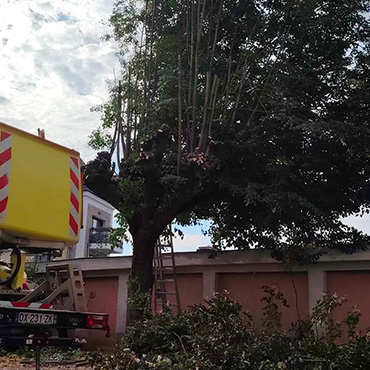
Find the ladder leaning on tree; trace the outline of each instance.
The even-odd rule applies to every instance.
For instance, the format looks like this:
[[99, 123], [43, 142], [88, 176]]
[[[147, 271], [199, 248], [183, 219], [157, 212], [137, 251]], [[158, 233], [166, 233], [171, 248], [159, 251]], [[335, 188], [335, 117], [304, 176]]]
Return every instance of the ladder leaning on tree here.
[[[175, 312], [180, 315], [181, 313], [181, 309], [176, 270], [173, 242], [172, 231], [171, 225], [168, 225], [163, 235], [159, 239], [156, 244], [154, 254], [154, 292], [153, 296], [154, 306], [154, 311], [157, 312], [158, 308], [162, 306], [162, 310], [166, 306], [170, 308], [174, 308]], [[175, 299], [171, 299], [171, 295]]]

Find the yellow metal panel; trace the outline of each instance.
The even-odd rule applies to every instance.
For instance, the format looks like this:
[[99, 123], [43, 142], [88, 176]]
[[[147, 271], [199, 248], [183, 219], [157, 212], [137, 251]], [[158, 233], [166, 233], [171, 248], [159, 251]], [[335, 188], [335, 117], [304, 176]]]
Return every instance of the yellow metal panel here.
[[[12, 149], [10, 165], [9, 192], [5, 220], [0, 221], [0, 227], [14, 235], [36, 240], [61, 241], [71, 244], [77, 243], [80, 224], [80, 216], [78, 220], [78, 231], [76, 236], [70, 232], [71, 183], [70, 172], [70, 157], [79, 158], [78, 153], [35, 136], [2, 124], [0, 124], [0, 129], [12, 134]], [[79, 184], [78, 202], [79, 201], [78, 213], [81, 214], [81, 207], [82, 193], [81, 184]]]
[[[21, 259], [20, 268], [18, 273], [15, 278], [12, 282], [11, 285], [12, 289], [22, 289], [25, 278], [25, 254], [22, 253], [21, 255]], [[14, 267], [15, 267], [17, 262], [17, 258], [15, 254], [12, 254], [11, 257], [11, 262]], [[14, 271], [13, 268], [12, 271]]]

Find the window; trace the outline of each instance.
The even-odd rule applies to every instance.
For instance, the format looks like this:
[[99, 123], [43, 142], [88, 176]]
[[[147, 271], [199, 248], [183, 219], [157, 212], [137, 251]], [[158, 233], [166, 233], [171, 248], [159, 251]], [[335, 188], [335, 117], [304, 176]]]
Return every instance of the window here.
[[94, 228], [103, 227], [104, 225], [104, 221], [98, 218], [94, 217], [92, 219], [92, 227]]

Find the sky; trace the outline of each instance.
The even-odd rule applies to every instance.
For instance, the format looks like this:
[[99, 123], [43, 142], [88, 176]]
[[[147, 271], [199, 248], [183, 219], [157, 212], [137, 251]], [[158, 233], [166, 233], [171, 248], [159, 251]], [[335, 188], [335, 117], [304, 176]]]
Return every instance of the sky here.
[[[206, 220], [201, 220], [198, 225], [188, 226], [184, 227], [177, 224], [173, 225], [173, 231], [175, 226], [178, 230], [179, 229], [184, 233], [184, 237], [182, 238], [174, 231], [173, 243], [175, 252], [183, 252], [194, 251], [200, 247], [206, 247], [211, 245], [210, 237], [208, 235], [204, 235], [203, 230], [205, 230], [210, 226], [210, 222]], [[124, 255], [132, 255], [132, 247], [130, 243], [123, 243], [122, 254]]]
[[119, 49], [114, 42], [101, 41], [101, 37], [110, 30], [106, 24], [112, 10], [114, 0], [0, 0], [0, 121], [32, 133], [36, 134], [38, 126], [45, 130], [47, 139], [79, 151], [85, 161], [95, 158], [95, 152], [87, 146], [89, 133], [99, 124], [99, 114], [89, 112], [92, 106], [103, 103], [107, 97], [106, 79], [113, 79], [114, 73], [119, 73], [119, 65], [115, 55]]
[[[88, 136], [99, 124], [99, 114], [90, 112], [91, 107], [105, 102], [108, 95], [106, 81], [119, 74], [120, 67], [116, 55], [118, 48], [114, 41], [104, 41], [100, 38], [110, 31], [107, 21], [112, 11], [114, 0], [0, 0], [0, 121], [35, 134], [39, 127], [45, 131], [47, 139], [78, 151], [85, 162], [94, 159], [96, 152], [87, 146]], [[197, 246], [210, 245], [209, 238], [203, 235], [198, 225], [185, 229], [185, 239], [175, 239], [176, 250], [192, 250]], [[349, 217], [346, 222], [370, 234], [370, 217], [361, 218]]]

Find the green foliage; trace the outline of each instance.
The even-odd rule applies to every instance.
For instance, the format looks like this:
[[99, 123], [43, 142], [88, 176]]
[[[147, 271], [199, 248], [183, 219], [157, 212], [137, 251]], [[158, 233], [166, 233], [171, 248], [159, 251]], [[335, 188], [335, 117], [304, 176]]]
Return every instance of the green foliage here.
[[129, 296], [127, 300], [127, 304], [130, 314], [130, 318], [133, 322], [138, 321], [144, 320], [152, 317], [151, 302], [151, 294], [140, 289], [140, 281], [136, 277], [130, 276], [130, 278], [128, 281], [128, 288]]
[[333, 343], [336, 338], [340, 337], [341, 333], [341, 323], [333, 320], [332, 314], [335, 308], [339, 307], [345, 302], [345, 298], [338, 298], [336, 294], [332, 295], [325, 294], [321, 301], [318, 302], [314, 308], [311, 321], [315, 328], [316, 332], [320, 331], [324, 337], [325, 341], [329, 343]]
[[123, 216], [122, 213], [116, 213], [115, 218], [117, 223], [117, 227], [113, 228], [110, 232], [108, 236], [105, 240], [104, 243], [110, 244], [112, 246], [112, 250], [117, 247], [121, 247], [125, 241], [127, 242], [129, 241], [128, 234], [128, 226], [126, 220]]
[[132, 176], [125, 178], [120, 181], [120, 187], [122, 194], [122, 205], [120, 209], [121, 218], [120, 219], [122, 223], [129, 219], [132, 214], [135, 204], [139, 204], [142, 202], [144, 194], [144, 183], [143, 179], [139, 178], [131, 177]]
[[110, 132], [108, 132], [102, 128], [101, 129], [100, 127], [95, 130], [89, 135], [89, 140], [88, 145], [92, 148], [96, 150], [108, 149], [110, 148], [112, 144], [112, 140]]
[[277, 304], [280, 301], [284, 307], [289, 307], [286, 300], [283, 295], [278, 289], [277, 286], [263, 286], [262, 289], [266, 295], [261, 299], [265, 304], [263, 310], [263, 314], [264, 318], [262, 324], [265, 331], [269, 334], [279, 331], [278, 330], [281, 326], [281, 317], [282, 315]]
[[36, 262], [26, 262], [25, 265], [25, 272], [27, 276], [27, 281], [33, 283], [37, 285], [41, 284], [45, 279], [45, 274], [39, 273], [36, 272]]
[[[316, 260], [327, 248], [336, 248], [350, 253], [367, 248], [369, 237], [341, 223], [341, 217], [354, 213], [368, 212], [370, 205], [369, 114], [369, 41], [370, 19], [364, 15], [369, 8], [368, 1], [339, 2], [287, 0], [283, 2], [251, 0], [239, 2], [228, 0], [193, 0], [186, 2], [143, 1], [142, 5], [132, 0], [119, 0], [115, 4], [110, 22], [113, 37], [121, 47], [124, 60], [122, 74], [122, 110], [123, 138], [128, 148], [121, 166], [119, 189], [122, 197], [114, 197], [116, 205], [129, 225], [136, 216], [150, 218], [158, 229], [164, 228], [163, 220], [178, 218], [189, 223], [204, 218], [212, 220], [211, 234], [215, 248], [222, 249], [228, 245], [243, 249], [253, 246], [273, 249], [276, 258], [290, 262], [309, 263]], [[93, 109], [102, 113], [102, 128], [93, 132], [90, 143], [96, 149], [111, 145], [106, 130], [114, 127], [119, 120], [117, 86], [110, 84], [110, 101]], [[112, 199], [104, 186], [98, 195]], [[180, 217], [185, 213], [191, 217]]]
[[112, 169], [110, 152], [99, 153], [97, 159], [86, 166], [85, 179], [87, 186], [118, 209], [133, 239], [133, 275], [141, 280], [137, 288], [146, 294], [152, 287], [152, 259], [155, 242], [167, 225], [177, 218], [183, 223], [191, 223], [201, 219], [211, 220], [210, 233], [215, 250], [231, 247], [240, 249], [271, 248], [273, 256], [288, 265], [312, 263], [331, 248], [351, 253], [369, 248], [370, 236], [342, 223], [343, 216], [370, 212], [370, 36], [369, 1], [283, 0], [225, 0], [153, 1], [117, 0], [111, 18], [112, 36], [119, 46], [122, 72], [118, 83], [109, 85], [110, 100], [93, 110], [102, 113], [102, 127], [92, 134], [90, 143], [95, 149], [110, 146], [108, 134], [119, 133], [112, 141], [119, 142], [123, 154], [118, 177]]
[[[161, 314], [136, 322], [127, 329], [123, 343], [117, 349], [114, 354], [101, 359], [98, 369], [105, 370], [114, 368], [121, 369], [144, 369], [152, 367], [160, 369], [186, 369], [199, 367], [200, 369], [219, 368], [229, 368], [234, 363], [244, 363], [240, 356], [242, 344], [250, 342], [252, 337], [249, 330], [244, 324], [240, 314], [241, 306], [233, 302], [225, 295], [218, 295], [201, 305], [192, 307], [189, 312], [179, 317], [173, 316], [168, 310]], [[225, 347], [226, 342], [231, 344]]]
[[112, 84], [109, 80], [108, 85], [110, 89], [110, 95], [109, 100], [107, 103], [95, 106], [90, 109], [91, 112], [95, 112], [101, 114], [102, 125], [93, 131], [89, 136], [89, 140], [88, 145], [96, 150], [106, 150], [111, 148], [112, 142], [112, 138], [111, 134], [118, 112], [116, 100], [117, 96], [117, 89]]
[[[330, 324], [333, 310], [344, 302], [343, 298], [327, 294], [317, 304], [312, 315], [307, 320], [297, 323], [295, 332], [289, 334], [270, 331], [270, 327], [260, 333], [252, 330], [249, 317], [245, 322], [240, 304], [231, 300], [226, 293], [216, 295], [200, 305], [192, 307], [179, 317], [174, 316], [167, 310], [161, 314], [153, 315], [135, 323], [128, 328], [122, 341], [111, 355], [95, 355], [92, 359], [98, 370], [151, 369], [167, 370], [172, 369], [185, 370], [189, 369], [248, 370], [290, 369], [295, 370], [332, 370], [367, 369], [370, 363], [368, 356], [370, 342], [368, 337], [353, 336], [347, 344], [335, 344], [341, 334], [341, 327], [350, 320], [351, 330], [355, 330], [359, 313], [354, 315], [350, 313], [344, 323]], [[264, 311], [268, 315], [272, 315], [268, 322], [279, 321], [280, 316], [276, 314], [276, 309], [268, 308], [278, 301], [286, 302], [282, 294], [274, 287], [264, 287], [266, 307]], [[314, 332], [318, 325], [324, 324], [327, 332], [321, 331]]]
[[348, 337], [351, 339], [355, 339], [358, 337], [358, 333], [356, 331], [356, 326], [358, 325], [360, 318], [361, 314], [359, 310], [356, 308], [353, 309], [348, 315], [345, 320], [345, 324], [347, 325], [347, 329]]
[[123, 242], [128, 240], [127, 235], [127, 229], [120, 227], [118, 227], [111, 230], [108, 236], [104, 241], [104, 243], [111, 245], [111, 249], [113, 250], [118, 247], [122, 246]]

